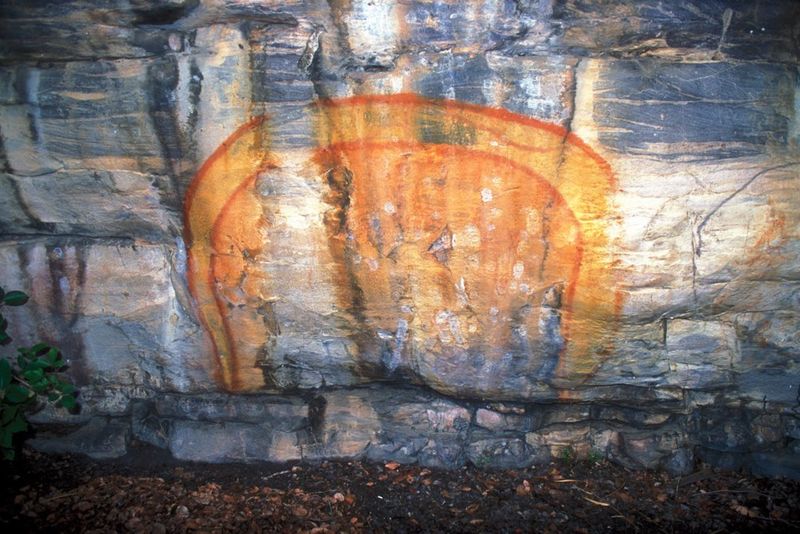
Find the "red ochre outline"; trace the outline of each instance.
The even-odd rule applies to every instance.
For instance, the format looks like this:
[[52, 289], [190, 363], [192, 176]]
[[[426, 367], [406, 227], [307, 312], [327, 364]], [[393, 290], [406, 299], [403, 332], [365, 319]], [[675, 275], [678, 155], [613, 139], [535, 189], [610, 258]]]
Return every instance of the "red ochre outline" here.
[[[189, 290], [196, 302], [200, 302], [200, 284], [204, 284], [207, 292], [213, 296], [219, 321], [224, 329], [224, 335], [222, 339], [214, 335], [214, 329], [210, 323], [210, 319], [198, 308], [198, 315], [202, 325], [209, 335], [214, 351], [216, 381], [227, 390], [235, 390], [239, 387], [238, 360], [232, 341], [233, 335], [227, 316], [224, 302], [221, 297], [220, 292], [215, 290], [216, 282], [214, 265], [216, 261], [215, 256], [210, 257], [208, 273], [195, 273], [194, 241], [195, 237], [191, 223], [191, 215], [197, 191], [209, 170], [220, 158], [224, 157], [233, 145], [245, 135], [260, 127], [270, 119], [266, 114], [253, 118], [235, 130], [212, 154], [199, 169], [186, 193], [184, 207], [184, 238], [187, 249], [187, 275]], [[239, 195], [255, 183], [258, 174], [275, 165], [269, 152], [252, 172], [239, 184], [213, 217], [214, 221], [206, 241], [205, 248], [212, 250], [220, 221], [229, 210]]]
[[[194, 273], [195, 265], [193, 250], [196, 238], [191, 223], [191, 217], [197, 190], [207, 177], [207, 173], [217, 160], [224, 156], [238, 140], [251, 131], [264, 125], [270, 119], [266, 114], [252, 118], [233, 132], [212, 154], [198, 170], [187, 191], [184, 204], [184, 234], [187, 247], [188, 284], [195, 301], [199, 302], [199, 285], [204, 284], [207, 291], [213, 295], [219, 321], [223, 326], [224, 332], [223, 339], [216, 339], [209, 319], [198, 309], [200, 321], [210, 337], [214, 350], [217, 381], [225, 390], [236, 390], [240, 384], [238, 373], [238, 360], [232, 340], [233, 334], [225, 311], [225, 304], [216, 288], [213, 256], [209, 262], [209, 273]], [[617, 181], [609, 164], [577, 135], [560, 126], [517, 114], [501, 108], [491, 108], [475, 104], [451, 100], [433, 99], [409, 93], [390, 95], [364, 95], [334, 99], [323, 99], [309, 105], [310, 110], [363, 105], [395, 105], [400, 104], [425, 105], [450, 110], [467, 111], [508, 122], [529, 126], [555, 134], [571, 145], [581, 150], [597, 164], [606, 176], [611, 190], [617, 188]], [[219, 223], [241, 193], [253, 186], [258, 174], [274, 165], [274, 154], [268, 150], [257, 167], [240, 182], [231, 195], [212, 213], [213, 221], [209, 234], [203, 244], [208, 250], [212, 250]], [[574, 297], [584, 246], [580, 221], [575, 218], [579, 229], [580, 247], [567, 295], [570, 304]], [[552, 188], [570, 211], [569, 205], [555, 186], [535, 171], [508, 158], [481, 151], [475, 151], [501, 159], [530, 173]], [[614, 298], [614, 311], [620, 312], [622, 304], [622, 295], [617, 292]], [[502, 133], [483, 125], [475, 125], [484, 131], [502, 138]], [[523, 145], [505, 140], [509, 144], [527, 150], [538, 151], [537, 147]], [[354, 141], [353, 145], [365, 147], [367, 143]], [[335, 144], [317, 148], [328, 151]], [[425, 143], [408, 143], [414, 146], [419, 146]], [[397, 142], [387, 143], [396, 148]], [[446, 143], [429, 143], [446, 145]]]
[[[444, 99], [432, 99], [409, 93], [390, 95], [363, 95], [333, 99], [320, 99], [316, 105], [325, 108], [345, 107], [349, 105], [386, 104], [426, 104], [443, 108], [465, 110], [509, 122], [535, 127], [555, 134], [571, 144], [585, 151], [605, 171], [609, 178], [609, 184], [612, 188], [617, 186], [615, 177], [609, 164], [577, 135], [561, 126], [517, 114], [502, 108], [493, 108], [471, 103]], [[523, 147], [529, 149], [536, 147]], [[484, 125], [479, 126], [485, 129]]]
[[[196, 191], [202, 181], [205, 174], [208, 170], [217, 160], [223, 156], [234, 143], [251, 130], [260, 126], [269, 119], [269, 115], [261, 115], [252, 118], [248, 121], [239, 127], [227, 138], [222, 143], [203, 164], [198, 170], [185, 195], [184, 212], [184, 216], [187, 216], [191, 210]], [[191, 229], [185, 228], [187, 243], [192, 241]]]

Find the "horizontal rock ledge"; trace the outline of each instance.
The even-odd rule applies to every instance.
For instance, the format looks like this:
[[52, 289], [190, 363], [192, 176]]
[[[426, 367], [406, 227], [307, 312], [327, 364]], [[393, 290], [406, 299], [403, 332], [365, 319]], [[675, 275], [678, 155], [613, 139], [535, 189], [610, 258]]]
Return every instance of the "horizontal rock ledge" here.
[[676, 475], [690, 473], [698, 460], [725, 468], [747, 469], [757, 474], [800, 478], [795, 455], [800, 445], [800, 418], [790, 410], [777, 414], [731, 406], [698, 406], [688, 410], [678, 405], [667, 411], [662, 404], [644, 404], [632, 409], [609, 403], [495, 403], [458, 401], [415, 387], [372, 386], [352, 389], [322, 390], [299, 396], [286, 395], [162, 394], [150, 399], [132, 400], [127, 411], [112, 416], [94, 415], [69, 436], [47, 437], [46, 429], [31, 445], [43, 451], [81, 453], [96, 458], [123, 457], [132, 438], [169, 450], [178, 459], [202, 462], [259, 462], [312, 461], [335, 458], [410, 463], [452, 469], [468, 464], [483, 468], [500, 469], [545, 465], [552, 459], [569, 455], [576, 458], [601, 457], [630, 468], [665, 469]]

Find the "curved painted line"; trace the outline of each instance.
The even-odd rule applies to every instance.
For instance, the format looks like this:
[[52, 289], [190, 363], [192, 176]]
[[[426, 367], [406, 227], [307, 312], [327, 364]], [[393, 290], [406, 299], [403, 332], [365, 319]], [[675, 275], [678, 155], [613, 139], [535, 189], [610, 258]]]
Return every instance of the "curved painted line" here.
[[[609, 164], [596, 152], [577, 135], [561, 126], [530, 117], [523, 116], [501, 108], [492, 108], [476, 104], [454, 100], [429, 98], [410, 93], [401, 93], [390, 95], [364, 95], [333, 99], [321, 99], [315, 104], [321, 108], [341, 108], [351, 106], [381, 104], [394, 105], [399, 104], [426, 105], [447, 110], [467, 111], [513, 123], [532, 127], [552, 133], [584, 151], [588, 155], [609, 175], [609, 185], [616, 186], [616, 180]], [[531, 145], [525, 145], [526, 150], [535, 148]], [[490, 132], [501, 137], [505, 134], [495, 132]]]
[[189, 288], [195, 299], [200, 320], [211, 339], [214, 350], [217, 380], [226, 390], [233, 390], [237, 387], [236, 368], [236, 356], [224, 303], [216, 288], [216, 278], [214, 274], [214, 257], [218, 252], [214, 246], [215, 229], [224, 213], [235, 200], [237, 193], [251, 186], [259, 173], [274, 165], [276, 161], [269, 147], [268, 117], [258, 116], [247, 122], [230, 135], [202, 166], [195, 176], [186, 194], [184, 212]]

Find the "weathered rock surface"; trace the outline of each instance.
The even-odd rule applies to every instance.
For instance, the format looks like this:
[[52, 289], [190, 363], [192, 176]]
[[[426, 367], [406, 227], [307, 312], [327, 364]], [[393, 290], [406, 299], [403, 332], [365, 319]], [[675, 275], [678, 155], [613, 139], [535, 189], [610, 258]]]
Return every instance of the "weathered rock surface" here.
[[75, 2], [4, 2], [0, 20], [0, 285], [28, 291], [33, 302], [7, 312], [18, 342], [46, 339], [62, 346], [82, 393], [83, 416], [41, 411], [37, 420], [75, 422], [97, 415], [129, 420], [134, 435], [184, 458], [209, 461], [361, 456], [452, 467], [465, 462], [514, 468], [539, 462], [569, 447], [584, 455], [595, 449], [627, 465], [687, 472], [695, 458], [771, 474], [797, 473], [793, 460], [800, 371], [800, 133], [798, 76], [800, 7], [796, 2], [573, 1], [253, 2], [243, 0]]
[[71, 433], [64, 436], [38, 437], [31, 440], [31, 446], [42, 452], [57, 453], [85, 454], [96, 459], [107, 459], [116, 458], [126, 455], [131, 433], [130, 424], [125, 421], [107, 419], [102, 417], [94, 417], [85, 425]]

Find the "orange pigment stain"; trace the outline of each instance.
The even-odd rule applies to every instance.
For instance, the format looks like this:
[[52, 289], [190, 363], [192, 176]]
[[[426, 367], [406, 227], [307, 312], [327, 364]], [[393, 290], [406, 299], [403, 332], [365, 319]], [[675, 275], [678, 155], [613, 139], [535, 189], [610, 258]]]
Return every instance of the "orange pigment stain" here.
[[[607, 226], [615, 180], [608, 164], [574, 135], [557, 126], [498, 109], [406, 95], [365, 96], [321, 102], [312, 107], [317, 146], [308, 151], [308, 164], [326, 183], [324, 223], [337, 305], [363, 341], [355, 358], [374, 359], [379, 333], [397, 332], [396, 357], [429, 379], [464, 354], [480, 354], [484, 367], [503, 360], [510, 347], [516, 351], [556, 350], [557, 361], [545, 379], [574, 381], [590, 375], [609, 351], [603, 325], [619, 316], [622, 294], [615, 289]], [[270, 149], [267, 122], [258, 118], [234, 133], [198, 172], [186, 197], [186, 219], [190, 285], [203, 323], [214, 345], [221, 387], [234, 391], [259, 387], [239, 365], [239, 354], [258, 346], [252, 332], [263, 332], [236, 316], [236, 307], [258, 307], [261, 276], [247, 261], [265, 250], [258, 229], [265, 225], [253, 187], [258, 173], [280, 162]], [[542, 330], [555, 320], [558, 342], [553, 349], [551, 334]], [[540, 366], [533, 354], [530, 372]], [[447, 376], [441, 376], [437, 385], [446, 387]]]
[[213, 344], [217, 382], [227, 390], [241, 389], [242, 382], [238, 372], [236, 348], [236, 334], [229, 319], [229, 307], [223, 296], [246, 275], [244, 252], [260, 247], [260, 243], [252, 241], [257, 227], [255, 219], [260, 219], [260, 207], [251, 190], [259, 173], [275, 165], [276, 161], [270, 149], [267, 117], [258, 117], [248, 122], [231, 135], [209, 158], [197, 173], [186, 195], [184, 211], [185, 235], [187, 246], [189, 289], [194, 297], [200, 319]]

